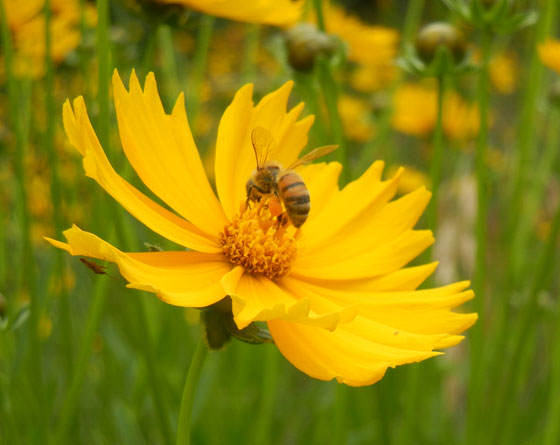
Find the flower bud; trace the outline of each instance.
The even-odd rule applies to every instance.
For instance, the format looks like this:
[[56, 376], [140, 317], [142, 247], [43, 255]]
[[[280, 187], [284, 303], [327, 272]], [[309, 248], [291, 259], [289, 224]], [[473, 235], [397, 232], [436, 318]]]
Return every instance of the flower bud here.
[[419, 56], [425, 63], [430, 64], [434, 59], [440, 46], [447, 47], [455, 62], [457, 63], [463, 61], [466, 51], [466, 40], [463, 33], [455, 27], [447, 23], [441, 22], [434, 22], [423, 27], [420, 31], [416, 40], [416, 49]]
[[316, 27], [307, 23], [303, 23], [293, 27], [286, 32], [286, 42], [288, 54], [288, 60], [290, 64], [295, 70], [305, 72], [312, 70], [316, 59], [319, 55], [328, 55], [333, 53], [336, 48], [336, 42], [334, 38], [316, 29]]

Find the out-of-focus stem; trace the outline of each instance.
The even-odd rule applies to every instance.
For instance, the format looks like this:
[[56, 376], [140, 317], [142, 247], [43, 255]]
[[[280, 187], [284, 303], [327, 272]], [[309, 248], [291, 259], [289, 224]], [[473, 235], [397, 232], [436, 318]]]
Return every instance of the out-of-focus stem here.
[[203, 337], [201, 336], [194, 353], [185, 382], [182, 397], [178, 421], [178, 427], [176, 445], [190, 445], [190, 427], [193, 404], [197, 386], [208, 350]]
[[207, 66], [208, 53], [214, 26], [215, 17], [205, 15], [200, 18], [199, 29], [196, 38], [196, 47], [193, 62], [193, 68], [192, 68], [187, 105], [191, 128], [196, 128], [196, 123], [200, 106], [200, 94], [202, 87], [202, 83]]
[[279, 373], [278, 352], [274, 347], [268, 346], [264, 366], [264, 372], [261, 389], [261, 400], [256, 421], [255, 430], [255, 445], [264, 445], [270, 443], [272, 418], [274, 409], [274, 404], [276, 397]]
[[467, 420], [467, 439], [476, 433], [476, 421], [478, 417], [480, 389], [479, 385], [482, 359], [482, 334], [484, 322], [484, 288], [486, 276], [487, 222], [488, 192], [488, 174], [486, 165], [488, 134], [489, 102], [489, 63], [491, 55], [491, 36], [488, 29], [482, 27], [480, 48], [481, 54], [481, 60], [478, 75], [477, 100], [480, 116], [479, 132], [476, 143], [475, 164], [477, 199], [477, 210], [475, 222], [475, 241], [476, 245], [473, 287], [475, 292], [474, 309], [479, 315], [479, 319], [476, 325], [472, 328], [470, 338], [471, 343], [470, 362], [470, 379], [468, 391]]

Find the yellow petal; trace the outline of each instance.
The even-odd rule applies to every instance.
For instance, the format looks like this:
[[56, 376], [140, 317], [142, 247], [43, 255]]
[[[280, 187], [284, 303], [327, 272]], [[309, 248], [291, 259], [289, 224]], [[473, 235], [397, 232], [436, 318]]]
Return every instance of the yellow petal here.
[[171, 114], [165, 113], [157, 89], [154, 73], [148, 74], [143, 91], [133, 70], [130, 79], [129, 91], [126, 90], [116, 70], [113, 75], [113, 85], [115, 105], [122, 145], [126, 155], [136, 172], [149, 189], [186, 219], [194, 224], [202, 231], [212, 236], [218, 234], [227, 222], [222, 209], [208, 181], [192, 136], [185, 111], [184, 96], [180, 95]]
[[216, 147], [215, 172], [217, 192], [227, 217], [231, 219], [239, 210], [240, 206], [246, 199], [246, 183], [256, 167], [256, 159], [250, 136], [253, 128], [262, 127], [269, 131], [273, 141], [268, 159], [280, 162], [284, 167], [288, 167], [295, 160], [307, 142], [307, 135], [313, 120], [312, 116], [296, 121], [303, 107], [299, 104], [287, 113], [286, 109], [289, 95], [294, 82], [288, 82], [277, 90], [267, 95], [254, 107], [252, 100], [252, 85], [246, 85], [237, 92], [233, 100], [224, 113], [219, 125]]
[[[308, 220], [301, 228], [299, 238], [301, 249], [302, 257], [306, 256], [316, 248], [322, 246], [339, 233], [356, 218], [365, 215], [371, 216], [378, 208], [386, 203], [396, 192], [400, 170], [390, 181], [380, 181], [384, 163], [378, 160], [358, 179], [350, 183], [340, 191], [334, 193], [320, 212], [313, 218]], [[311, 195], [311, 201], [315, 197]]]
[[183, 251], [163, 252], [149, 252], [127, 253], [121, 251], [93, 234], [81, 230], [76, 225], [64, 232], [68, 243], [46, 238], [53, 246], [66, 250], [73, 256], [86, 256], [116, 263], [122, 276], [129, 282], [128, 287], [155, 293], [161, 300], [173, 305], [189, 307], [203, 307], [215, 303], [226, 296], [220, 283], [221, 278], [231, 270], [231, 265], [223, 260], [223, 255]]
[[342, 228], [339, 232], [322, 245], [304, 253], [306, 262], [321, 260], [324, 264], [336, 263], [362, 254], [377, 248], [390, 240], [394, 240], [404, 232], [413, 228], [422, 214], [429, 201], [431, 194], [423, 187], [381, 207], [376, 211], [359, 215]]
[[64, 127], [71, 144], [83, 155], [83, 164], [86, 174], [97, 182], [116, 200], [135, 217], [152, 230], [170, 240], [198, 251], [213, 253], [221, 250], [217, 243], [217, 238], [208, 236], [199, 231], [193, 224], [186, 221], [154, 202], [136, 189], [115, 172], [105, 154], [91, 125], [83, 98], [79, 97], [74, 100], [74, 111], [68, 100], [64, 105], [63, 110]]
[[299, 20], [304, 2], [301, 0], [254, 0], [249, 2], [245, 0], [159, 0], [162, 2], [183, 5], [189, 8], [195, 9], [207, 14], [239, 21], [251, 23], [259, 23], [280, 26], [286, 26], [294, 24]]
[[332, 259], [326, 264], [317, 256], [306, 256], [302, 254], [296, 258], [292, 266], [292, 275], [305, 278], [331, 279], [340, 280], [359, 279], [378, 276], [393, 272], [403, 267], [433, 243], [434, 239], [431, 231], [420, 231], [408, 230], [397, 237], [369, 251], [359, 253], [350, 258]]
[[309, 191], [311, 198], [311, 205], [307, 222], [312, 221], [322, 210], [336, 192], [338, 192], [338, 181], [340, 173], [342, 169], [342, 165], [337, 162], [331, 162], [329, 163], [319, 163], [307, 165], [298, 168], [297, 170], [304, 180], [305, 184]]
[[280, 283], [276, 283], [264, 277], [246, 274], [239, 276], [239, 268], [236, 268], [222, 279], [222, 284], [226, 292], [232, 299], [232, 310], [236, 324], [241, 329], [255, 321], [266, 321], [272, 319], [284, 319], [298, 321], [309, 325], [333, 330], [341, 321], [345, 321], [355, 316], [352, 308], [345, 310], [315, 312], [310, 309], [308, 300], [288, 291], [282, 287]]
[[275, 342], [282, 354], [299, 369], [313, 377], [324, 380], [329, 380], [336, 378], [339, 382], [354, 386], [359, 386], [371, 384], [382, 378], [387, 367], [420, 361], [439, 354], [438, 352], [413, 350], [397, 348], [373, 341], [361, 331], [351, 332], [348, 328], [353, 322], [340, 326], [334, 331], [308, 326], [298, 323], [281, 320], [273, 320], [268, 322], [269, 328]]

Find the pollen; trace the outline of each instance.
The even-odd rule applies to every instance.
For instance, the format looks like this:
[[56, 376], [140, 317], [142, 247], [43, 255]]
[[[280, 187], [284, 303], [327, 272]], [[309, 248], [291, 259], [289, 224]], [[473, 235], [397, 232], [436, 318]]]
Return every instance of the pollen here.
[[241, 212], [230, 223], [225, 226], [224, 230], [220, 235], [220, 241], [225, 256], [231, 263], [244, 267], [245, 271], [252, 274], [263, 275], [270, 279], [275, 279], [286, 275], [290, 269], [290, 265], [295, 257], [297, 249], [295, 237], [296, 229], [291, 225], [281, 224], [278, 219], [270, 210], [268, 200], [264, 199], [256, 203], [250, 203], [242, 208]]

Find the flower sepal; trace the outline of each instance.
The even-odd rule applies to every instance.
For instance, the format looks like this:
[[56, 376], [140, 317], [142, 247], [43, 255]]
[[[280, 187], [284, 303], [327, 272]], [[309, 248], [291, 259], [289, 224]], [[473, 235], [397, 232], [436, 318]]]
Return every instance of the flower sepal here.
[[254, 323], [250, 324], [243, 329], [239, 329], [235, 323], [233, 318], [231, 297], [226, 297], [217, 303], [203, 310], [201, 317], [204, 327], [205, 336], [208, 347], [215, 350], [220, 349], [233, 337], [246, 343], [253, 344], [273, 343], [272, 337], [267, 329]]

